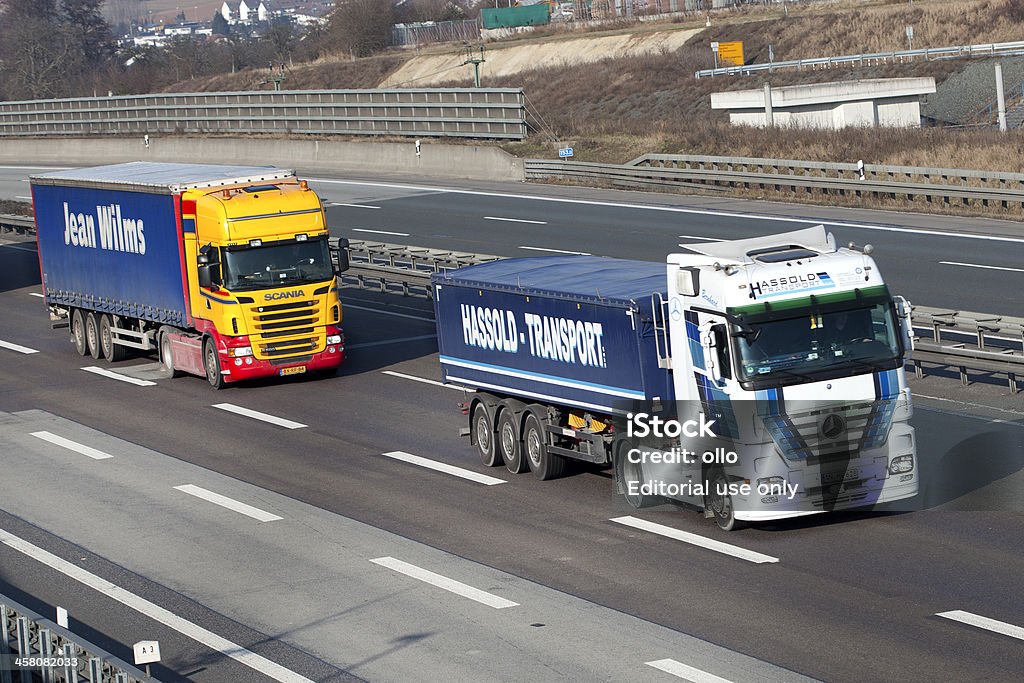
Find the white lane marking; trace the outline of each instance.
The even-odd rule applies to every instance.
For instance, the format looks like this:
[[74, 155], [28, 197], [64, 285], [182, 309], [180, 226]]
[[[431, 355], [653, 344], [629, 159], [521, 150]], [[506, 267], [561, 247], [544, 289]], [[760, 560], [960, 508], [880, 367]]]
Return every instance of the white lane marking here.
[[1024, 269], [1020, 268], [995, 266], [989, 265], [947, 261], [939, 261], [940, 264], [946, 265], [984, 269], [1017, 272], [1024, 272]]
[[211, 404], [212, 407], [286, 428], [291, 429], [305, 428], [307, 425], [265, 413], [249, 409], [229, 403]]
[[360, 306], [348, 303], [343, 303], [343, 308], [348, 308], [358, 310], [366, 311], [374, 313], [423, 321], [426, 322], [434, 323], [435, 319], [422, 316], [417, 316], [373, 308]]
[[987, 630], [1021, 640], [1024, 640], [1024, 628], [961, 610], [954, 610], [941, 613], [935, 615]]
[[82, 367], [81, 369], [88, 372], [139, 386], [156, 386], [155, 382], [135, 378], [94, 366]]
[[532, 195], [522, 195], [442, 187], [436, 187], [362, 181], [352, 181], [317, 178], [307, 178], [311, 181], [326, 183], [369, 186], [396, 189], [517, 199], [645, 210], [701, 215], [707, 215], [766, 221], [772, 221], [862, 229], [890, 232], [1016, 243], [1024, 243], [1024, 238], [1008, 237], [951, 232], [935, 230], [834, 221], [819, 220], [752, 213], [732, 212], [717, 210], [636, 204], [595, 200], [588, 200]]
[[520, 219], [503, 217], [489, 216], [485, 216], [482, 218], [489, 220], [511, 222], [544, 225], [548, 225], [547, 221]]
[[45, 298], [44, 294], [36, 292], [30, 292], [29, 295], [32, 296], [40, 298]]
[[348, 350], [386, 345], [431, 339], [436, 339], [436, 334], [423, 335], [408, 337], [371, 342], [347, 345], [344, 349]]
[[16, 200], [17, 199], [31, 200], [33, 198], [30, 196], [16, 196]]
[[646, 662], [647, 665], [691, 682], [692, 683], [732, 683], [729, 679], [722, 678], [685, 664], [672, 659], [664, 659]]
[[[703, 240], [708, 241], [719, 242], [726, 241], [723, 239], [692, 235], [679, 235], [678, 238], [689, 239]], [[663, 660], [666, 661], [672, 661], [670, 660]]]
[[263, 522], [282, 520], [283, 518], [279, 516], [211, 491], [191, 484], [187, 484], [172, 487], [177, 490]]
[[25, 247], [13, 244], [0, 244], [0, 247], [34, 253], [38, 252], [36, 249], [32, 248]]
[[346, 203], [330, 202], [329, 205], [332, 206], [340, 206], [356, 208], [371, 209], [380, 209], [380, 206], [368, 205], [352, 203]]
[[442, 589], [496, 609], [502, 609], [519, 605], [517, 603], [481, 590], [460, 582], [389, 556], [369, 560], [373, 563]]
[[382, 453], [386, 457], [412, 464], [490, 486], [507, 483], [507, 481], [451, 465], [401, 451]]
[[282, 683], [314, 683], [307, 678], [189, 621], [163, 608], [10, 533], [0, 528], [0, 542], [25, 555], [160, 623], [169, 627], [211, 649]]
[[0, 348], [4, 348], [13, 351], [24, 354], [31, 354], [38, 353], [38, 350], [33, 349], [17, 344], [0, 340]]
[[381, 373], [400, 378], [427, 384], [460, 391], [466, 391], [465, 387], [445, 383], [438, 381], [406, 374], [388, 370], [386, 370]]
[[725, 554], [754, 563], [777, 563], [780, 559], [753, 551], [663, 525], [650, 522], [631, 516], [625, 516], [609, 520], [620, 524], [702, 547], [706, 549]]
[[32, 432], [31, 435], [37, 438], [86, 456], [95, 460], [100, 460], [112, 458], [115, 456], [65, 438], [47, 431]]
[[352, 228], [352, 232], [361, 232], [366, 233], [381, 234], [385, 235], [407, 237], [411, 235], [409, 233], [388, 231], [369, 229]]
[[546, 252], [574, 255], [592, 255], [587, 252], [583, 252], [557, 249], [528, 246], [519, 246], [518, 249]]

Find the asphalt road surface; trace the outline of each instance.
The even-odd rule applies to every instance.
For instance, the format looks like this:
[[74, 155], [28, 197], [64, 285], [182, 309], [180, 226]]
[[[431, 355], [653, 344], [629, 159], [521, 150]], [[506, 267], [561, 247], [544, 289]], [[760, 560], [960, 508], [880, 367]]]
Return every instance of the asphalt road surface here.
[[[154, 674], [168, 680], [692, 680], [1019, 680], [1024, 674], [1024, 612], [1019, 581], [1024, 563], [1024, 435], [1016, 412], [996, 418], [958, 402], [921, 401], [914, 418], [925, 481], [914, 510], [829, 516], [758, 526], [723, 536], [699, 514], [680, 509], [633, 511], [613, 497], [609, 473], [583, 468], [550, 483], [481, 466], [459, 433], [461, 392], [435, 384], [439, 374], [429, 303], [344, 290], [350, 358], [337, 378], [261, 382], [214, 393], [202, 378], [163, 379], [144, 355], [111, 367], [76, 356], [64, 330], [51, 330], [38, 290], [38, 270], [30, 244], [0, 246], [0, 450], [0, 592], [47, 615], [59, 604], [70, 609], [72, 629], [126, 660], [135, 640], [160, 639], [165, 660]], [[941, 261], [1011, 268], [1022, 263], [1012, 224], [830, 210], [732, 201], [512, 185], [499, 189], [506, 195], [546, 195], [539, 199], [442, 191], [412, 182], [319, 183], [336, 235], [526, 257], [550, 249], [660, 260], [682, 237], [731, 238], [806, 226], [814, 218], [874, 227], [832, 226], [842, 241], [873, 242], [887, 281], [919, 303], [1012, 313], [1021, 275], [1018, 271], [948, 265]], [[93, 365], [119, 371], [115, 378], [82, 369]], [[780, 221], [749, 218], [749, 213], [773, 213]], [[237, 413], [238, 407], [264, 414], [262, 420]], [[0, 193], [19, 180], [5, 174]], [[637, 200], [658, 208], [620, 206]]]

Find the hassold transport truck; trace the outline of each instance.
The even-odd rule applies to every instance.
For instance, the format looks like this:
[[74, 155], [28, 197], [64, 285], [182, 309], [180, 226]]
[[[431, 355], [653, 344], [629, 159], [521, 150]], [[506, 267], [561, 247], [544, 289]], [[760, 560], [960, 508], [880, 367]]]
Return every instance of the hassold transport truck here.
[[315, 193], [291, 171], [272, 168], [136, 162], [53, 172], [30, 177], [43, 288], [55, 326], [68, 324], [77, 353], [118, 362], [129, 349], [157, 349], [161, 363], [173, 374], [181, 371], [206, 377], [213, 387], [250, 378], [335, 370], [344, 358], [341, 312], [327, 241], [328, 235], [322, 204]]
[[[907, 302], [890, 294], [867, 248], [840, 248], [822, 227], [739, 241], [683, 246], [696, 253], [671, 254], [664, 264], [585, 256], [558, 256], [497, 260], [432, 276], [443, 381], [476, 389], [466, 406], [469, 436], [486, 466], [505, 465], [513, 474], [530, 470], [541, 480], [560, 476], [571, 459], [613, 467], [617, 488], [635, 508], [671, 499], [698, 507], [727, 531], [743, 521], [761, 521], [878, 504], [915, 496], [918, 486], [910, 393], [905, 384], [903, 363], [912, 346]], [[692, 425], [684, 437], [662, 432], [654, 450], [637, 437], [649, 433], [655, 417]], [[698, 457], [665, 458], [686, 448]]]

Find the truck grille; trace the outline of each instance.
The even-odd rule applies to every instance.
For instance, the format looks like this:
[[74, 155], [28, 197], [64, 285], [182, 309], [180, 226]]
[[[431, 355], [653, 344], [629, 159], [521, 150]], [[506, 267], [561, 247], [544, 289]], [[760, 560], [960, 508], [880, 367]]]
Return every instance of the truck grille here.
[[763, 416], [763, 423], [786, 459], [797, 460], [826, 461], [836, 457], [848, 457], [848, 454], [879, 447], [886, 442], [895, 406], [895, 399], [887, 399], [785, 414]]
[[318, 348], [319, 339], [314, 333], [316, 326], [323, 324], [315, 299], [254, 307], [251, 310], [252, 332], [250, 336], [256, 357], [270, 359], [283, 357], [309, 355], [324, 349]]

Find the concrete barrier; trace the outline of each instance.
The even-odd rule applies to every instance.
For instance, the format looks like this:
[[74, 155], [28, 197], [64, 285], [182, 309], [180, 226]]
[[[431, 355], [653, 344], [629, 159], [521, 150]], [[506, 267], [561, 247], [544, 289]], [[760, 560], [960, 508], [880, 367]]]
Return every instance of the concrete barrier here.
[[414, 141], [395, 143], [338, 141], [305, 139], [150, 137], [148, 148], [141, 137], [49, 139], [5, 139], [0, 147], [0, 161], [11, 163], [37, 163], [41, 165], [98, 165], [140, 160], [151, 161], [269, 165], [312, 171], [365, 174], [378, 173], [503, 181], [524, 179], [523, 161], [494, 146], [444, 144], [423, 138], [418, 156]]

